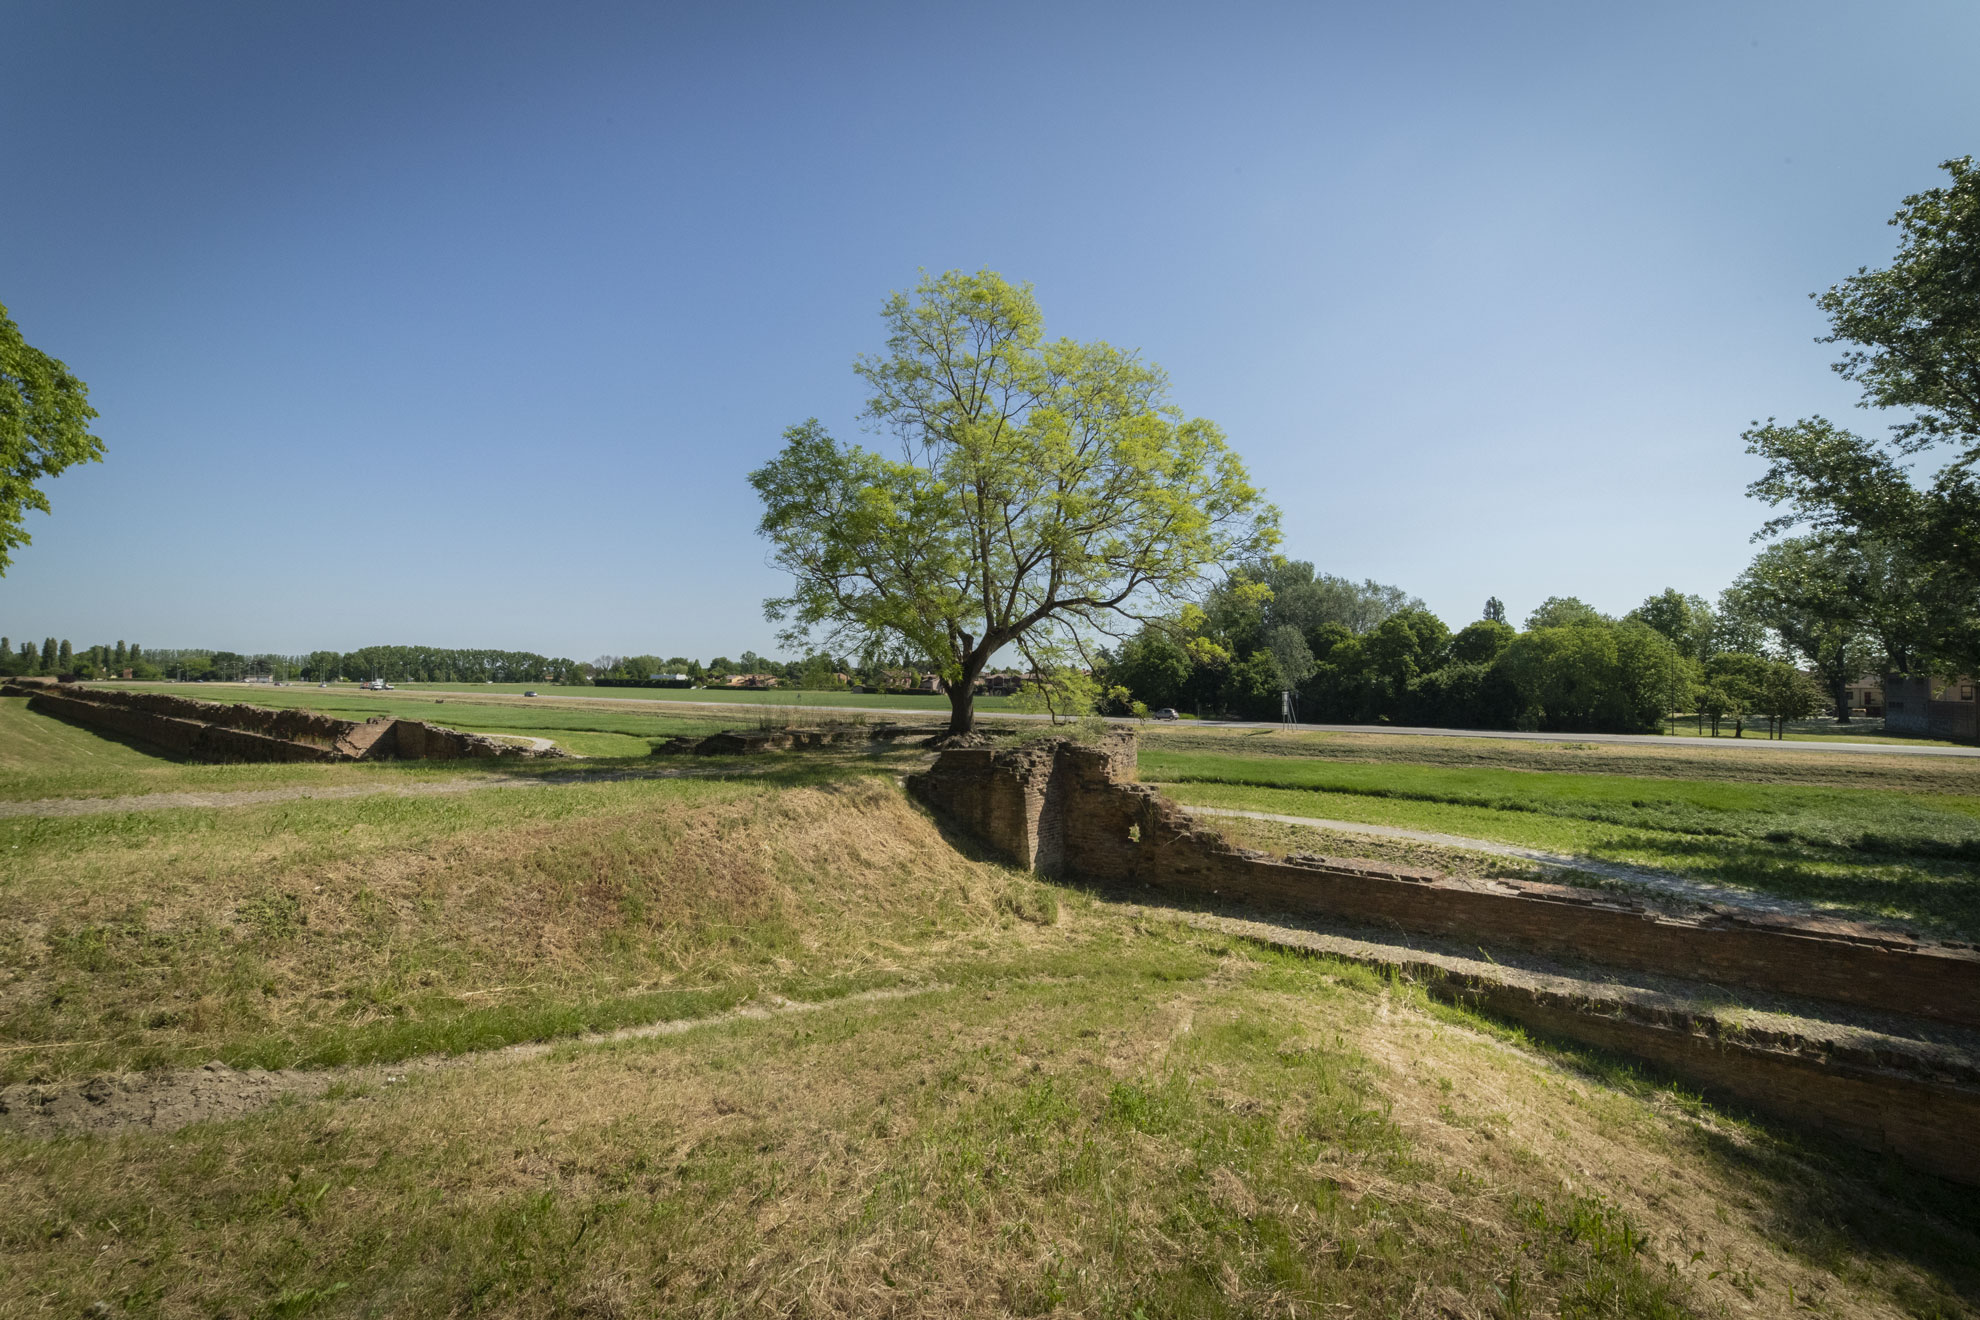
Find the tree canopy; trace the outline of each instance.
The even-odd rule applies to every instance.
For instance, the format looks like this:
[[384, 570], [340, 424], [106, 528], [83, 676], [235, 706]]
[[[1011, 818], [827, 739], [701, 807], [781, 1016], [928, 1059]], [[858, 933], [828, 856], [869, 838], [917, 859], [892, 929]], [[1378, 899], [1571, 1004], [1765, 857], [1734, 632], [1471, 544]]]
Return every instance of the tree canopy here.
[[52, 511], [48, 499], [38, 484], [77, 463], [102, 459], [103, 441], [89, 433], [88, 425], [99, 414], [87, 403], [88, 387], [61, 362], [28, 344], [0, 304], [0, 576], [11, 565], [10, 549], [31, 543], [23, 524], [27, 510]]
[[[1890, 223], [1900, 230], [1899, 250], [1888, 268], [1860, 271], [1815, 298], [1830, 318], [1831, 333], [1821, 342], [1847, 345], [1833, 369], [1862, 386], [1864, 407], [1901, 410], [1882, 441], [1858, 435], [1819, 416], [1752, 426], [1744, 435], [1749, 450], [1770, 464], [1749, 493], [1784, 511], [1765, 525], [1762, 536], [1778, 535], [1799, 525], [1849, 541], [1887, 566], [1900, 566], [1912, 613], [1927, 620], [1912, 660], [1966, 670], [1980, 663], [1980, 492], [1974, 469], [1980, 458], [1980, 169], [1969, 157], [1943, 162], [1950, 184], [1906, 197]], [[1939, 471], [1916, 481], [1898, 459], [1936, 448], [1945, 456]], [[1886, 579], [1884, 606], [1899, 611], [1892, 582]]]
[[1277, 517], [1213, 422], [1186, 416], [1169, 401], [1169, 381], [1161, 369], [1107, 343], [1047, 338], [1033, 290], [986, 271], [925, 277], [912, 294], [895, 293], [883, 307], [888, 351], [859, 359], [855, 369], [872, 391], [865, 415], [874, 428], [900, 442], [898, 459], [836, 440], [816, 418], [789, 428], [780, 454], [749, 476], [765, 507], [759, 530], [794, 583], [789, 595], [765, 601], [768, 617], [785, 622], [787, 641], [819, 633], [853, 651], [906, 648], [934, 665], [951, 700], [951, 733], [971, 729], [973, 681], [1005, 646], [1047, 647], [1173, 614], [1200, 592], [1206, 568], [1257, 556], [1277, 541]]

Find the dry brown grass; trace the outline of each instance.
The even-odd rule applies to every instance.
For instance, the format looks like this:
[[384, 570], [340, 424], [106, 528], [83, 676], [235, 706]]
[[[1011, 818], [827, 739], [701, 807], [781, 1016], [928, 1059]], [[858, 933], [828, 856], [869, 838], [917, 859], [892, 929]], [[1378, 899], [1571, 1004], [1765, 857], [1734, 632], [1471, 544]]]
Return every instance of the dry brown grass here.
[[[6, 922], [6, 972], [0, 976], [0, 1028], [11, 1047], [0, 1068], [20, 1078], [233, 1054], [233, 1060], [274, 1064], [347, 1058], [353, 1028], [402, 1036], [415, 1023], [552, 1003], [725, 987], [746, 997], [762, 981], [870, 976], [943, 954], [961, 935], [1024, 915], [1008, 873], [958, 855], [885, 781], [856, 777], [790, 789], [757, 782], [607, 784], [528, 794], [492, 790], [445, 802], [409, 800], [285, 804], [280, 808], [45, 823], [32, 863], [11, 867], [0, 903]], [[446, 1047], [413, 1035], [404, 1048]]]
[[79, 1311], [92, 1300], [159, 1314], [279, 1312], [546, 1315], [1312, 1315], [1331, 1310], [1401, 1316], [1965, 1314], [1974, 1295], [1972, 1226], [1935, 1217], [1914, 1192], [1655, 1088], [1613, 1084], [1347, 967], [1257, 953], [1197, 932], [1107, 916], [1083, 911], [1085, 943], [1058, 931], [1026, 971], [783, 1019], [729, 1022], [661, 1039], [475, 1062], [179, 1135], [52, 1143], [0, 1138], [0, 1169], [15, 1195], [0, 1213], [0, 1315]]

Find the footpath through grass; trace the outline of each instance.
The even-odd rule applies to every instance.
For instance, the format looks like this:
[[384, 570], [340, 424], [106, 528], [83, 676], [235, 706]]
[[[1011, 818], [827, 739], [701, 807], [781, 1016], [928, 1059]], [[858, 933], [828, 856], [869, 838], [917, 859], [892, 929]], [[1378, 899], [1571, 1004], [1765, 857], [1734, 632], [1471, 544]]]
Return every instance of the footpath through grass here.
[[[1698, 879], [1806, 900], [1853, 913], [1908, 921], [1946, 934], [1980, 938], [1980, 793], [1927, 791], [1917, 775], [1891, 770], [1906, 787], [1878, 787], [1880, 767], [1863, 767], [1855, 785], [1738, 781], [1701, 751], [1694, 764], [1712, 778], [1683, 778], [1684, 760], [1665, 756], [1654, 763], [1662, 774], [1577, 773], [1485, 766], [1332, 759], [1327, 743], [1271, 754], [1232, 754], [1195, 745], [1152, 742], [1141, 752], [1141, 775], [1186, 803], [1421, 829], [1669, 869]], [[1970, 787], [1965, 768], [1922, 782]]]

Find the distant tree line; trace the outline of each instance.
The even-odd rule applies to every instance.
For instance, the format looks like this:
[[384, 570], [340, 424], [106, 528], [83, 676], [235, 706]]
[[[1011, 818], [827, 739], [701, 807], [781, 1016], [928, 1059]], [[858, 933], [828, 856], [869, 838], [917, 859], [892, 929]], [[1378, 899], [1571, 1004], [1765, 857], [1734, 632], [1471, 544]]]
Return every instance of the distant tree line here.
[[1677, 709], [1736, 724], [1794, 719], [1814, 712], [1822, 695], [1794, 663], [1744, 589], [1727, 592], [1718, 608], [1670, 589], [1618, 620], [1573, 597], [1548, 599], [1516, 630], [1495, 597], [1479, 618], [1454, 631], [1420, 600], [1395, 587], [1316, 574], [1311, 563], [1274, 558], [1241, 567], [1210, 592], [1202, 606], [1169, 623], [1149, 625], [1101, 658], [1095, 689], [1125, 691], [1112, 704], [1261, 719], [1280, 717], [1284, 692], [1293, 694], [1302, 723], [1371, 723], [1570, 732], [1651, 732]]
[[147, 655], [140, 646], [119, 640], [113, 644], [94, 645], [79, 651], [66, 639], [47, 638], [38, 644], [30, 640], [15, 644], [11, 638], [0, 635], [0, 676], [22, 676], [74, 674], [81, 677], [116, 676], [129, 669], [136, 678], [156, 678], [160, 676], [153, 657]]

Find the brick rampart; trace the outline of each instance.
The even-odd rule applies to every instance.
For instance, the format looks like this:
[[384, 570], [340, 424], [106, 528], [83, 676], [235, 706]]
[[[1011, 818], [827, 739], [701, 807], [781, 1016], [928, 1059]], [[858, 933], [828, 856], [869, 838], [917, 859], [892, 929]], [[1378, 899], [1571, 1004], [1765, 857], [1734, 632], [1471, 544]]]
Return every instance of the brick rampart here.
[[223, 762], [295, 762], [394, 759], [454, 759], [539, 756], [543, 753], [423, 722], [380, 716], [364, 721], [343, 720], [309, 711], [217, 703], [162, 693], [90, 688], [65, 684], [24, 689], [30, 709], [85, 727], [126, 737], [192, 760]]
[[[1042, 873], [1133, 885], [1482, 945], [1517, 946], [1602, 965], [1643, 970], [1717, 986], [1743, 986], [1980, 1027], [1980, 954], [1837, 925], [1764, 925], [1727, 914], [1684, 920], [1598, 892], [1538, 883], [1467, 884], [1425, 871], [1321, 858], [1277, 858], [1231, 845], [1134, 777], [1135, 739], [1127, 733], [1090, 745], [1052, 739], [1004, 751], [962, 749], [944, 752], [929, 771], [909, 777], [909, 792], [1000, 858]], [[1579, 1002], [1504, 980], [1456, 977], [1432, 968], [1426, 978], [1432, 993], [1478, 1006], [1549, 1033], [1648, 1059], [1719, 1094], [1894, 1155], [1941, 1176], [1980, 1185], [1980, 1152], [1971, 1139], [1980, 1115], [1980, 1088], [1970, 1076], [1941, 1077], [1882, 1058], [1813, 1057], [1768, 1041], [1701, 1029], [1699, 1023], [1620, 1011], [1618, 1003]]]
[[1466, 884], [1430, 872], [1313, 858], [1277, 858], [1229, 844], [1150, 787], [1133, 782], [1136, 744], [1131, 733], [1111, 735], [1094, 746], [1053, 739], [1006, 751], [971, 749], [944, 752], [929, 771], [909, 778], [910, 791], [1008, 862], [1040, 871], [1249, 903], [1414, 933], [1504, 944], [1721, 985], [1748, 987], [1980, 1027], [1980, 953], [1858, 927], [1771, 921], [1725, 912], [1682, 918], [1599, 891], [1538, 883]]

